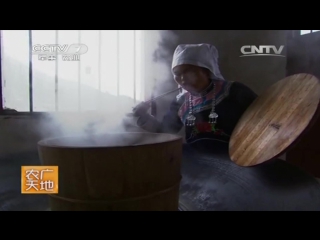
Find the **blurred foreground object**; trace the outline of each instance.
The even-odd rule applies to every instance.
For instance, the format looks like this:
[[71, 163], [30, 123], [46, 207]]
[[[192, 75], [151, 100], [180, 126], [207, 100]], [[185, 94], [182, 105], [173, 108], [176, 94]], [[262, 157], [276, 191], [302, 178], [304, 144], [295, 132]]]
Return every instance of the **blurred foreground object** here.
[[231, 137], [229, 147], [229, 153], [232, 161], [241, 166], [253, 166], [275, 158], [283, 154], [313, 125], [319, 114], [320, 86], [319, 79], [312, 75], [308, 74], [296, 74], [285, 78], [277, 82], [270, 87], [256, 99], [241, 117], [234, 130]]

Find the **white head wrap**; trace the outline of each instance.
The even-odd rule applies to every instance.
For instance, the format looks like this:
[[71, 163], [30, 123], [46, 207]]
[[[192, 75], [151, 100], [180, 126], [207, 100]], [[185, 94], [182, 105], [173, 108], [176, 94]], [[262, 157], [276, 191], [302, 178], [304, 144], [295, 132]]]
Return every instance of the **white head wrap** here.
[[201, 44], [184, 44], [178, 45], [174, 53], [173, 58], [172, 65], [172, 69], [178, 65], [187, 64], [193, 65], [201, 67], [206, 68], [211, 71], [211, 78], [216, 79], [224, 80], [224, 79], [220, 72], [218, 64], [218, 52], [214, 45], [207, 44], [203, 43]]

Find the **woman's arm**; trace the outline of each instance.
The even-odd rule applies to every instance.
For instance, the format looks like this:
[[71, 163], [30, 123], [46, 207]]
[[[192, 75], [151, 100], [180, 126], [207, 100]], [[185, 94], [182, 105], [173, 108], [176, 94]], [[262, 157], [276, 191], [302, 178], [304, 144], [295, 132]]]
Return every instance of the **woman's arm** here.
[[227, 126], [229, 134], [230, 133], [232, 133], [235, 127], [242, 116], [247, 109], [253, 102], [257, 97], [257, 94], [251, 90], [248, 86], [239, 82], [233, 82], [230, 88], [230, 90], [229, 95], [227, 100], [228, 102], [228, 107], [230, 108], [228, 111], [228, 118], [226, 119], [224, 124]]
[[179, 132], [183, 126], [183, 124], [180, 119], [178, 115], [178, 111], [183, 101], [182, 97], [178, 100], [175, 99], [171, 104], [167, 112], [163, 118], [161, 122], [159, 121], [154, 117], [149, 114], [146, 114], [138, 118], [138, 126], [147, 131], [161, 133], [170, 133], [175, 134]]
[[257, 94], [250, 88], [244, 84], [240, 82], [234, 82], [231, 87], [230, 92], [230, 96], [233, 97], [234, 97], [238, 104], [239, 110], [240, 112], [244, 113], [245, 111], [252, 103], [257, 97]]

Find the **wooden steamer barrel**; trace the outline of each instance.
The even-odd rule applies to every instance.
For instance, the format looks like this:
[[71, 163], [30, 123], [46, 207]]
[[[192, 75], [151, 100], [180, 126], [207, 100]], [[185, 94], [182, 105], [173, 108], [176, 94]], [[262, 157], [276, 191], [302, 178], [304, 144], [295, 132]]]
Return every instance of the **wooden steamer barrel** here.
[[178, 136], [167, 134], [143, 133], [118, 133], [87, 137], [68, 137], [42, 140], [38, 144], [38, 153], [44, 166], [59, 166], [59, 193], [50, 195], [51, 211], [81, 211], [85, 210], [110, 211], [177, 211], [179, 199], [179, 186], [181, 179], [182, 139]]

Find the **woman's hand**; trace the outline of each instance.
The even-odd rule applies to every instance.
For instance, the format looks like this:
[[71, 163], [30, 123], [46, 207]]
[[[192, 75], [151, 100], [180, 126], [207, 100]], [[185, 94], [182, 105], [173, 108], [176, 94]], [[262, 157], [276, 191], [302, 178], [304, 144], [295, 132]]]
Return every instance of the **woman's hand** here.
[[137, 105], [137, 106], [132, 109], [134, 110], [132, 110], [134, 115], [138, 117], [141, 117], [147, 114], [147, 112], [149, 109], [151, 105], [151, 103], [149, 102], [141, 102], [141, 103]]

